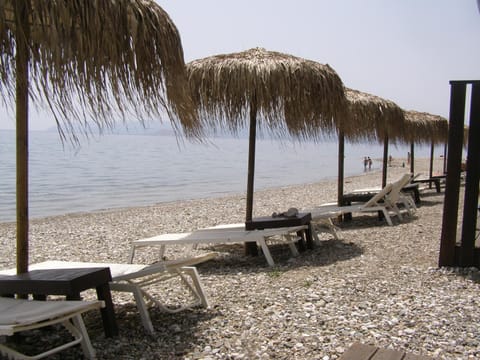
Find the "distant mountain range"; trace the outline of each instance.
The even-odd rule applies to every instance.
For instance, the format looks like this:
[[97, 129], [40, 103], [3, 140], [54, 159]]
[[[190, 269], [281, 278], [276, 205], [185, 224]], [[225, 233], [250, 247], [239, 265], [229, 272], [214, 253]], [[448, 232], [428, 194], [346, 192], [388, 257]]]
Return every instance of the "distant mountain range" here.
[[[106, 134], [121, 135], [140, 135], [163, 136], [175, 136], [175, 132], [170, 124], [171, 123], [149, 122], [144, 126], [138, 122], [133, 121], [123, 124], [119, 123], [116, 127], [105, 132]], [[229, 138], [233, 137], [240, 138], [248, 138], [248, 129], [244, 129], [237, 134], [237, 136], [234, 136], [228, 132], [222, 132], [214, 134], [212, 133], [207, 133], [207, 137]], [[58, 127], [54, 126], [47, 129], [47, 131], [52, 132], [57, 132], [57, 128]]]

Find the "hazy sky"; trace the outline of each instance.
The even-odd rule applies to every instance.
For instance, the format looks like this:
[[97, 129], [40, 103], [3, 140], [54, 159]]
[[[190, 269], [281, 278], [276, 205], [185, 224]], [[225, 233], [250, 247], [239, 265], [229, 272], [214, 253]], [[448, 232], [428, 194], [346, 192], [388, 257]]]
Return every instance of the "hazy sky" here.
[[[283, 52], [328, 64], [334, 68], [348, 87], [367, 92], [392, 100], [404, 109], [423, 111], [448, 117], [450, 93], [449, 80], [480, 79], [480, 14], [475, 0], [270, 0], [157, 0], [178, 27], [182, 40], [186, 61], [222, 53], [236, 52], [255, 47], [263, 47], [270, 50]], [[47, 114], [36, 114], [32, 108], [30, 120], [30, 129], [44, 129], [53, 125]], [[13, 116], [0, 107], [0, 128], [14, 128]]]

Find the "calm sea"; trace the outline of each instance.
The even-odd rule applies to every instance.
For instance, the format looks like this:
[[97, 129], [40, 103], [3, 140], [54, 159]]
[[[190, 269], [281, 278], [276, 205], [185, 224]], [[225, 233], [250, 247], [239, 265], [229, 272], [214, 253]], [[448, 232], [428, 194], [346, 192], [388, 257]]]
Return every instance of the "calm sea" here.
[[[215, 197], [228, 194], [246, 193], [248, 140], [243, 138], [213, 138], [206, 144], [186, 142], [178, 144], [175, 136], [134, 135], [106, 135], [83, 141], [78, 149], [61, 142], [56, 132], [30, 132], [30, 175], [29, 179], [30, 199], [30, 218], [122, 207], [149, 205], [161, 202], [199, 198]], [[315, 182], [324, 179], [337, 177], [337, 144], [332, 142], [317, 144], [264, 139], [257, 141], [255, 189]], [[0, 222], [15, 221], [15, 131], [0, 130]], [[373, 159], [381, 159], [383, 149], [381, 145], [345, 145], [345, 176], [363, 173], [363, 156], [369, 156]], [[391, 146], [391, 155], [405, 157], [408, 149]], [[416, 156], [428, 156], [428, 149], [416, 149]], [[374, 160], [373, 168], [380, 169], [382, 163]]]

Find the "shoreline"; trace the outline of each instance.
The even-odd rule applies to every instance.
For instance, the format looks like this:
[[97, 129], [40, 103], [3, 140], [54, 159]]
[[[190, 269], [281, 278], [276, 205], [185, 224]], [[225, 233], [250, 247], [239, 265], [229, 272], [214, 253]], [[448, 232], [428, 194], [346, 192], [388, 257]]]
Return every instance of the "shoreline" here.
[[[223, 223], [241, 223], [245, 221], [246, 193], [215, 197], [173, 201], [144, 206], [136, 206], [71, 213], [30, 219], [30, 262], [45, 261], [42, 254], [36, 255], [37, 242], [36, 238], [39, 233], [42, 239], [45, 235], [54, 235], [55, 240], [62, 249], [61, 243], [73, 241], [85, 233], [89, 234], [101, 224], [102, 231], [106, 232], [109, 239], [121, 244], [123, 253], [128, 254], [128, 248], [131, 241], [164, 233], [177, 232], [186, 232]], [[267, 216], [275, 212], [283, 212], [292, 206], [299, 209], [313, 207], [323, 203], [337, 201], [337, 179], [326, 179], [317, 182], [269, 188], [254, 192], [253, 216]], [[0, 226], [3, 246], [0, 255], [0, 267], [13, 266], [15, 258], [7, 260], [8, 253], [15, 254], [16, 222], [2, 222]], [[355, 189], [381, 186], [381, 169], [375, 169], [356, 175], [346, 177], [344, 181], [344, 192], [346, 193]], [[406, 172], [406, 168], [399, 166], [388, 167], [387, 183], [394, 181]], [[426, 169], [428, 162], [426, 158], [415, 162], [419, 172]], [[125, 255], [110, 259], [121, 262], [127, 259]], [[107, 254], [110, 250], [109, 244], [104, 244]], [[128, 230], [123, 223], [130, 224]]]
[[[231, 193], [221, 194], [217, 196], [203, 196], [184, 199], [171, 200], [144, 205], [121, 206], [108, 208], [100, 208], [89, 210], [71, 212], [59, 214], [55, 214], [38, 217], [30, 217], [30, 222], [41, 221], [47, 219], [53, 219], [58, 217], [87, 215], [91, 213], [100, 213], [120, 211], [125, 211], [129, 209], [156, 207], [178, 203], [186, 203], [194, 201], [203, 201], [211, 199], [213, 200], [234, 197], [245, 196], [244, 193], [233, 192]], [[280, 190], [286, 188], [292, 188], [324, 183], [337, 182], [337, 176], [330, 176], [317, 181], [267, 187], [256, 190], [255, 194], [260, 192]], [[365, 175], [366, 176], [377, 174], [381, 178], [382, 168], [375, 168], [371, 170], [360, 172], [357, 174], [346, 176], [344, 180], [345, 182], [344, 187], [353, 180], [358, 182], [354, 179], [359, 178], [360, 183]], [[5, 224], [11, 224], [17, 222], [14, 220], [0, 221], [0, 225]], [[428, 159], [421, 158], [417, 160], [421, 165]], [[401, 168], [401, 165], [396, 165], [388, 168]], [[388, 174], [389, 179], [396, 180]], [[406, 167], [404, 171], [407, 172]]]
[[[359, 342], [449, 360], [480, 358], [480, 312], [480, 272], [476, 269], [437, 269], [444, 193], [437, 194], [433, 189], [422, 192], [422, 202], [414, 216], [403, 221], [393, 218], [394, 226], [388, 226], [373, 214], [365, 215], [355, 214], [352, 222], [338, 223], [340, 240], [336, 240], [326, 233], [319, 233], [322, 244], [293, 258], [287, 246], [272, 245], [271, 250], [277, 266], [273, 268], [268, 267], [263, 256], [249, 257], [243, 255], [243, 244], [211, 246], [203, 243], [196, 249], [186, 246], [171, 246], [166, 253], [168, 259], [215, 251], [219, 253], [218, 257], [197, 267], [211, 306], [172, 314], [163, 313], [156, 307], [148, 309], [157, 335], [153, 338], [145, 333], [132, 298], [125, 293], [112, 293], [121, 334], [113, 341], [104, 337], [99, 314], [93, 312], [85, 315], [85, 322], [99, 359], [298, 359], [337, 360], [352, 343]], [[30, 263], [53, 260], [127, 263], [131, 241], [168, 232], [182, 232], [223, 223], [244, 222], [245, 194], [218, 198], [200, 199], [102, 212], [75, 214], [32, 220], [30, 231]], [[274, 211], [284, 211], [289, 207], [309, 207], [336, 199], [337, 180], [329, 180], [316, 183], [256, 191], [254, 198], [254, 216], [270, 215]], [[15, 253], [15, 223], [0, 223], [0, 268], [13, 268]], [[346, 178], [345, 193], [357, 188], [378, 186], [381, 181], [381, 172], [371, 172]], [[178, 282], [154, 285], [149, 291], [160, 297], [177, 293]], [[136, 253], [136, 263], [151, 263], [159, 260], [157, 250]], [[408, 169], [400, 167], [389, 167], [388, 181], [395, 181]], [[417, 171], [421, 172], [428, 168], [428, 161], [418, 160]], [[61, 354], [77, 359], [79, 348]], [[94, 293], [85, 292], [85, 299], [96, 297]]]

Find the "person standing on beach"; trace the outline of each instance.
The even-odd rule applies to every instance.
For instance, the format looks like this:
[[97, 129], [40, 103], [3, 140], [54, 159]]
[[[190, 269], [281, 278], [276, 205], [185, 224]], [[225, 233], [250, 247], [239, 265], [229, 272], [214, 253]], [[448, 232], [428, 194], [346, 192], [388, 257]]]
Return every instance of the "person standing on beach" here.
[[368, 168], [370, 171], [372, 167], [372, 163], [373, 163], [371, 158], [369, 156], [368, 158]]
[[363, 161], [364, 165], [364, 171], [368, 170], [367, 169], [368, 163], [368, 158], [365, 156]]

